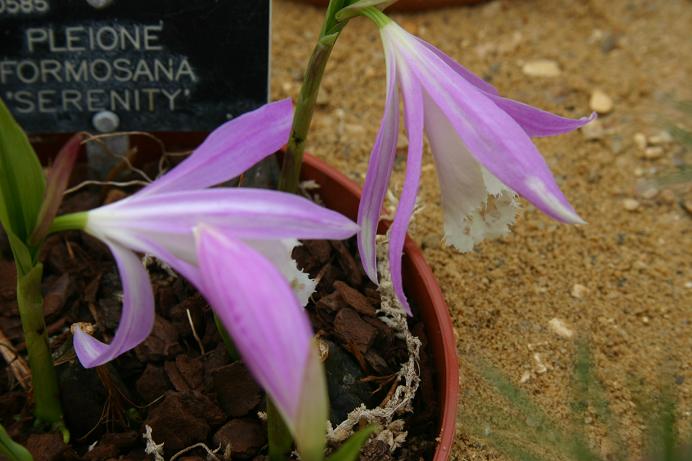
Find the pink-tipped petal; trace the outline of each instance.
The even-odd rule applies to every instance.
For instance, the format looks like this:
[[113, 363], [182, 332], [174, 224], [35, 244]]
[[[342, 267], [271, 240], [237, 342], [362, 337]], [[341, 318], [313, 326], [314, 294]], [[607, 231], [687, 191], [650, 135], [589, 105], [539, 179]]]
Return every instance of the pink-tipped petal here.
[[404, 102], [404, 116], [409, 142], [405, 179], [394, 220], [390, 230], [389, 243], [389, 259], [393, 288], [406, 313], [412, 316], [412, 312], [403, 289], [402, 270], [402, 256], [408, 225], [415, 207], [416, 199], [422, 168], [423, 138], [424, 125], [422, 88], [405, 64], [401, 63], [399, 70], [401, 86]]
[[86, 368], [90, 368], [102, 365], [137, 346], [150, 334], [154, 323], [154, 298], [148, 273], [139, 259], [133, 252], [114, 243], [106, 242], [116, 260], [123, 288], [123, 302], [121, 319], [115, 335], [110, 344], [105, 344], [76, 327], [74, 334], [74, 349], [82, 365]]
[[295, 427], [295, 439], [297, 448], [302, 460], [309, 461], [324, 461], [324, 452], [326, 444], [325, 429], [329, 407], [327, 387], [325, 373], [316, 343], [312, 343], [306, 365], [303, 380], [303, 387]]
[[[198, 258], [203, 286], [202, 291], [231, 336], [244, 361], [257, 381], [271, 397], [295, 438], [310, 430], [324, 436], [327, 413], [307, 418], [314, 425], [309, 428], [302, 427], [300, 421], [310, 409], [304, 399], [306, 374], [310, 364], [312, 333], [306, 312], [300, 306], [295, 295], [281, 274], [267, 259], [239, 240], [229, 238], [221, 232], [203, 224], [196, 230]], [[325, 408], [323, 401], [328, 398], [322, 388], [310, 389], [315, 407]], [[296, 440], [299, 448], [304, 441]]]
[[467, 81], [485, 93], [502, 109], [506, 112], [532, 137], [552, 136], [567, 133], [583, 126], [596, 118], [596, 113], [592, 113], [590, 116], [577, 119], [572, 119], [564, 117], [533, 107], [529, 105], [500, 96], [496, 88], [456, 62], [450, 57], [434, 46], [418, 37], [414, 37], [417, 41], [431, 51], [451, 69]]
[[570, 223], [583, 223], [558, 187], [546, 163], [524, 129], [486, 94], [468, 82], [426, 47], [411, 39], [406, 32], [396, 26], [392, 31], [395, 40], [404, 40], [411, 46], [399, 46], [399, 52], [424, 86], [427, 93], [450, 121], [464, 143], [477, 160], [504, 184], [524, 197], [548, 215], [560, 221]]
[[385, 105], [385, 110], [379, 132], [371, 154], [358, 212], [358, 222], [360, 229], [357, 239], [359, 253], [366, 273], [373, 282], [377, 284], [376, 243], [377, 228], [383, 204], [387, 191], [395, 159], [396, 153], [399, 129], [399, 103], [396, 66], [393, 48], [387, 48], [386, 53], [387, 75], [387, 93]]
[[524, 130], [531, 137], [540, 137], [553, 136], [567, 133], [575, 130], [585, 125], [597, 118], [595, 111], [590, 116], [577, 119], [566, 118], [534, 107], [520, 102], [494, 95], [488, 95], [498, 106], [512, 117]]
[[225, 123], [211, 133], [203, 143], [185, 160], [163, 176], [159, 178], [137, 193], [137, 196], [157, 194], [165, 192], [199, 189], [213, 186], [229, 180], [239, 175], [261, 160], [277, 151], [288, 142], [291, 126], [294, 106], [289, 98], [260, 107], [254, 111], [242, 115]]

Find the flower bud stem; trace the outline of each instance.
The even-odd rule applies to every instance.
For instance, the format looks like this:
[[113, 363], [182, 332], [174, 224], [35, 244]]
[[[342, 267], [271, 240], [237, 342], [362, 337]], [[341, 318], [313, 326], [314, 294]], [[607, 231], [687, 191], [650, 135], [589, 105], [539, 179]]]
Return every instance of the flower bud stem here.
[[342, 22], [336, 21], [336, 13], [350, 2], [347, 0], [330, 0], [326, 15], [319, 39], [309, 60], [300, 93], [296, 105], [293, 126], [284, 158], [278, 186], [279, 190], [293, 193], [297, 193], [305, 145], [324, 72], [336, 40], [347, 21]]

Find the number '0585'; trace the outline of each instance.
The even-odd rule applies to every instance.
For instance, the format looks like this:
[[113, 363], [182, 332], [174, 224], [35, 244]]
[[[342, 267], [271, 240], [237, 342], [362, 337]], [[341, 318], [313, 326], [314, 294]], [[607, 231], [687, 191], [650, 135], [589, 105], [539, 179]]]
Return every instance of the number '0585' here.
[[37, 13], [43, 13], [49, 11], [49, 5], [48, 0], [0, 0], [0, 16], [7, 15], [15, 15]]

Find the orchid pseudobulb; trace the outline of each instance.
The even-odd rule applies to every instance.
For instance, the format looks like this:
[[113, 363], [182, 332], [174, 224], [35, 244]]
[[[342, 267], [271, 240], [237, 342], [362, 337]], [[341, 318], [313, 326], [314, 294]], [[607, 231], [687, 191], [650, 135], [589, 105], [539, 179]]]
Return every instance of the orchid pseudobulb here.
[[394, 288], [406, 311], [411, 314], [402, 286], [401, 259], [407, 227], [414, 209], [422, 167], [423, 133], [427, 134], [434, 157], [441, 189], [446, 241], [462, 251], [468, 251], [485, 237], [496, 237], [505, 234], [514, 220], [516, 205], [515, 194], [521, 195], [549, 216], [566, 223], [583, 223], [558, 187], [546, 163], [531, 140], [530, 136], [549, 136], [569, 132], [591, 121], [594, 115], [576, 120], [561, 117], [498, 95], [496, 89], [429, 44], [408, 33], [377, 9], [369, 6], [361, 11], [378, 25], [385, 52], [387, 71], [387, 93], [384, 116], [371, 156], [358, 215], [361, 230], [358, 236], [358, 247], [366, 272], [373, 281], [377, 280], [375, 238], [378, 220], [393, 168], [399, 129], [399, 93], [403, 99], [404, 115], [409, 142], [405, 180], [390, 233], [389, 259]]

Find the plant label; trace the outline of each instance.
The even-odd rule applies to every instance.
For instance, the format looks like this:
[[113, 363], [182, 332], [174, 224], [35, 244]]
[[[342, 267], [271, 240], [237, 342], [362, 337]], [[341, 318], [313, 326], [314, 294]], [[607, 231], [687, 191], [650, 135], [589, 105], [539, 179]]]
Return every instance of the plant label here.
[[0, 0], [0, 95], [23, 128], [30, 133], [58, 133], [80, 131], [209, 131], [225, 121], [268, 102], [270, 0]]

